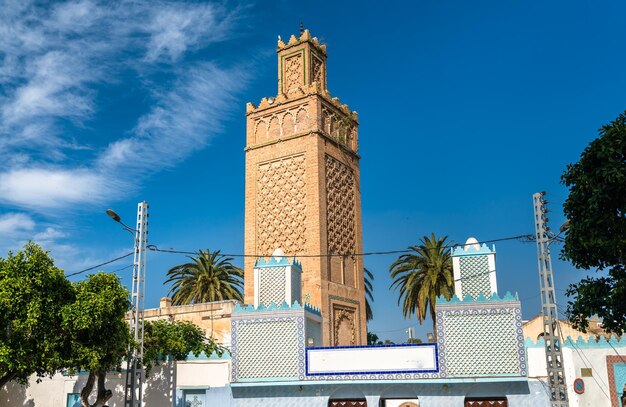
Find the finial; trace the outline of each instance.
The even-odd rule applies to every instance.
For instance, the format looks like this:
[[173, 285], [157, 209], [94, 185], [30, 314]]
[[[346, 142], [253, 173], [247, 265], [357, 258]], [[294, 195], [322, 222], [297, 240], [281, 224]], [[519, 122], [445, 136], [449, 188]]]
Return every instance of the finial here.
[[302, 21], [301, 19], [300, 26], [300, 35], [302, 35], [304, 31], [304, 26]]

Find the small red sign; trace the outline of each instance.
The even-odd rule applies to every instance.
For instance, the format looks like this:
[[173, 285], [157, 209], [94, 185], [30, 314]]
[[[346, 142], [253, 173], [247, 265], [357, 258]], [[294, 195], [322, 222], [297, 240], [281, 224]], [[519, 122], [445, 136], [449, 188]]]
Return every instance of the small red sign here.
[[574, 380], [573, 386], [575, 393], [580, 394], [584, 393], [585, 389], [585, 385], [583, 380], [582, 378], [578, 378]]

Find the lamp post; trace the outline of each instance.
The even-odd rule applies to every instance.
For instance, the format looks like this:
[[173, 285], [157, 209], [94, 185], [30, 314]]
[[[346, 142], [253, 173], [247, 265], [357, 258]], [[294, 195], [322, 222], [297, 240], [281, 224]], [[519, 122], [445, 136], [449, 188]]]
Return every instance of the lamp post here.
[[132, 228], [122, 222], [120, 216], [114, 211], [110, 209], [105, 211], [113, 220], [122, 225], [123, 229], [134, 235], [134, 262], [132, 282], [130, 329], [134, 341], [129, 350], [126, 376], [125, 399], [125, 407], [142, 407], [143, 363], [144, 333], [144, 307], [146, 264], [146, 252], [148, 228], [148, 203], [144, 201], [138, 204], [136, 228]]

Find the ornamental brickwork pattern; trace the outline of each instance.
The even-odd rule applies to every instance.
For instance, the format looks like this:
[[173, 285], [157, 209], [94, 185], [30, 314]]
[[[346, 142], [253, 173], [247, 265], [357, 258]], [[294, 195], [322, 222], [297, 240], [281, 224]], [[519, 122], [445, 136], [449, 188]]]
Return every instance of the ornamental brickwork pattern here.
[[312, 82], [316, 82], [320, 85], [323, 85], [322, 80], [323, 69], [323, 65], [322, 61], [318, 58], [314, 56], [312, 56], [311, 61], [311, 74]]
[[356, 245], [355, 210], [355, 182], [354, 175], [351, 169], [337, 160], [327, 154], [325, 157], [326, 181], [327, 221], [328, 229], [328, 253], [335, 254], [350, 254], [355, 253]]
[[298, 54], [293, 56], [285, 58], [284, 62], [285, 64], [284, 70], [285, 74], [285, 86], [284, 90], [287, 91], [291, 89], [296, 88], [303, 85], [302, 78], [303, 69], [302, 66], [303, 61], [302, 54]]
[[357, 150], [356, 139], [356, 127], [351, 122], [351, 120], [344, 116], [335, 112], [326, 106], [322, 106], [322, 130], [336, 141], [341, 144], [355, 151]]
[[275, 249], [280, 247], [289, 255], [305, 254], [306, 250], [306, 208], [305, 159], [304, 155], [295, 155], [271, 162], [259, 164], [257, 176], [257, 203], [256, 212], [257, 256], [269, 256]]

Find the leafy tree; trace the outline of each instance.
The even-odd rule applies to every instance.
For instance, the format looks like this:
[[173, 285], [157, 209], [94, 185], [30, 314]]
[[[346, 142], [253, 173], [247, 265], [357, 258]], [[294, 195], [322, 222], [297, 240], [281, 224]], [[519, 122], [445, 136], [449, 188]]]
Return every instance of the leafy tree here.
[[[129, 309], [129, 292], [121, 283], [117, 275], [100, 272], [89, 276], [85, 280], [74, 283], [76, 300], [65, 307], [63, 318], [63, 327], [72, 338], [72, 357], [69, 364], [70, 372], [77, 371], [89, 371], [89, 376], [80, 394], [80, 399], [83, 407], [102, 407], [112, 396], [112, 392], [105, 387], [106, 375], [108, 371], [121, 369], [121, 363], [128, 351], [131, 341], [128, 324], [125, 320], [126, 313]], [[95, 404], [89, 404], [88, 400], [93, 390], [97, 379], [97, 392]]]
[[29, 242], [24, 246], [23, 250], [16, 253], [9, 252], [6, 259], [0, 259], [0, 388], [12, 380], [22, 383], [26, 383], [30, 375], [35, 374], [40, 377], [51, 375], [64, 366], [67, 357], [66, 334], [61, 328], [62, 310], [65, 304], [73, 300], [73, 291], [62, 270], [54, 266], [53, 259], [36, 244]]
[[[113, 370], [119, 370], [128, 353], [129, 346], [132, 342], [128, 325], [125, 320], [126, 314], [129, 309], [128, 292], [122, 285], [118, 277], [112, 274], [98, 273], [88, 276], [87, 280], [75, 283], [76, 301], [66, 307], [64, 315], [64, 328], [72, 334], [73, 347], [72, 371], [89, 371], [89, 375], [80, 397], [83, 407], [102, 407], [112, 397], [112, 392], [105, 387], [106, 373]], [[157, 320], [145, 322], [144, 333], [144, 364], [147, 376], [154, 365], [158, 365], [170, 358], [177, 361], [186, 359], [190, 353], [197, 355], [204, 351], [209, 356], [214, 350], [220, 354], [223, 350], [213, 340], [205, 338], [202, 329], [190, 322]], [[88, 400], [97, 382], [96, 401], [90, 405]]]
[[146, 370], [146, 375], [148, 375], [153, 366], [166, 361], [170, 358], [177, 361], [186, 359], [191, 352], [197, 357], [202, 351], [209, 357], [214, 351], [221, 355], [224, 350], [212, 338], [205, 338], [203, 330], [199, 327], [191, 322], [187, 321], [174, 321], [158, 320], [156, 321], [147, 321], [145, 325], [144, 354], [144, 358]]
[[381, 345], [384, 343], [383, 342], [379, 340], [379, 338], [377, 334], [371, 332], [367, 332], [367, 344], [370, 345]]
[[169, 293], [172, 297], [172, 304], [177, 305], [218, 301], [232, 299], [243, 301], [242, 291], [243, 287], [243, 270], [231, 264], [232, 258], [221, 255], [219, 250], [212, 253], [208, 250], [204, 251], [200, 250], [198, 257], [189, 257], [192, 262], [179, 265], [172, 268], [167, 272], [168, 278], [164, 284], [172, 283]]
[[614, 121], [599, 130], [599, 137], [588, 145], [577, 163], [568, 165], [560, 181], [569, 188], [569, 194], [564, 205], [564, 212], [569, 222], [569, 228], [565, 237], [565, 243], [562, 253], [563, 258], [571, 261], [577, 268], [607, 271], [606, 275], [601, 277], [587, 277], [578, 283], [570, 285], [566, 293], [570, 297], [575, 297], [573, 301], [569, 301], [566, 313], [576, 327], [584, 329], [588, 326], [587, 319], [595, 314], [602, 318], [605, 330], [621, 334], [626, 330], [626, 149], [626, 111]]
[[364, 276], [365, 298], [366, 318], [367, 322], [373, 319], [373, 311], [371, 305], [374, 301], [373, 296], [373, 286], [374, 276], [371, 271], [364, 267]]
[[448, 247], [447, 236], [440, 238], [431, 233], [431, 237], [424, 236], [418, 245], [409, 247], [410, 253], [401, 255], [390, 267], [391, 276], [394, 280], [392, 284], [393, 290], [400, 289], [398, 303], [402, 302], [403, 308], [403, 314], [407, 319], [416, 314], [421, 325], [426, 317], [428, 307], [436, 336], [436, 325], [435, 308], [436, 300], [440, 296], [450, 300], [454, 291], [454, 285], [451, 253]]
[[420, 344], [424, 342], [421, 339], [417, 338], [410, 338], [407, 340], [407, 344]]

